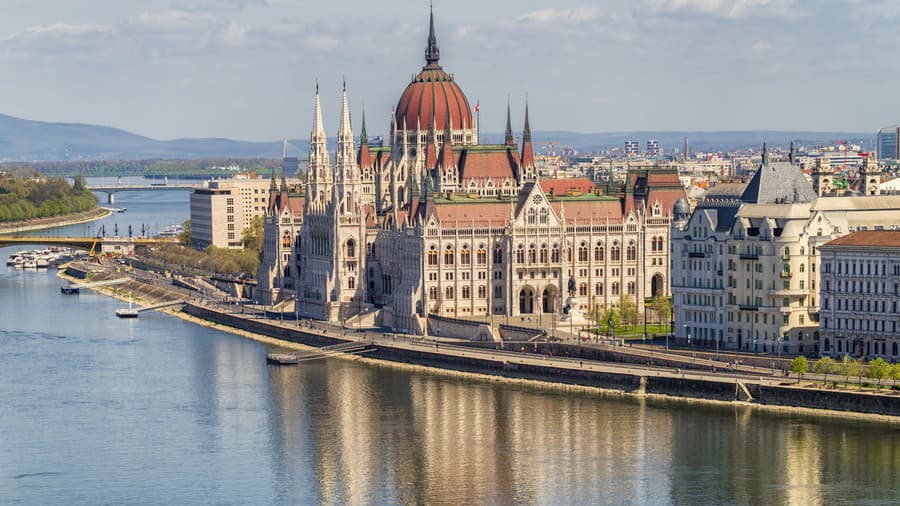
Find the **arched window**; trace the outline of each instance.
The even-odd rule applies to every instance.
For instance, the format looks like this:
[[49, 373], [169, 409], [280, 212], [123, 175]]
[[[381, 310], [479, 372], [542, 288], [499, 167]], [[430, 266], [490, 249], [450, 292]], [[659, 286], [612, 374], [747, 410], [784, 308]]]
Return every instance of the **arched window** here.
[[463, 286], [461, 289], [461, 297], [464, 299], [470, 299], [471, 294], [469, 286]]
[[355, 239], [349, 239], [346, 244], [346, 252], [347, 258], [355, 258], [356, 254], [356, 244], [354, 240]]
[[535, 209], [532, 208], [527, 211], [527, 223], [531, 225], [535, 224], [536, 222], [536, 214]]
[[611, 261], [616, 262], [620, 261], [621, 259], [621, 254], [619, 244], [615, 243], [611, 246], [610, 251], [610, 253]]
[[521, 243], [517, 248], [516, 253], [516, 262], [519, 263], [524, 263], [524, 247]]
[[444, 252], [444, 264], [447, 265], [453, 265], [455, 257], [454, 252], [451, 247], [451, 246], [448, 245], [446, 250]]
[[586, 243], [582, 242], [579, 247], [578, 252], [578, 262], [588, 262], [588, 248]]
[[581, 283], [579, 286], [579, 296], [587, 296], [588, 288], [586, 283]]
[[528, 253], [528, 262], [531, 263], [535, 263], [537, 259], [536, 258], [536, 251], [535, 246], [536, 245], [532, 244], [529, 246]]
[[594, 251], [594, 260], [600, 262], [604, 261], [605, 259], [605, 251], [603, 246], [602, 243], [598, 243]]
[[620, 291], [618, 282], [613, 282], [612, 285], [611, 290], [611, 294], [614, 296], [618, 296]]
[[291, 241], [290, 236], [288, 232], [285, 232], [282, 238], [282, 248], [285, 249], [289, 249], [291, 246]]
[[595, 295], [601, 296], [604, 295], [604, 287], [603, 283], [597, 283], [595, 286]]
[[479, 248], [476, 252], [476, 259], [479, 265], [482, 265], [486, 264], [486, 252], [483, 248]]
[[626, 257], [627, 261], [635, 261], [636, 259], [636, 246], [634, 241], [631, 241], [628, 246], [626, 250]]
[[349, 278], [348, 276], [348, 288], [350, 289], [354, 289], [355, 287], [355, 277], [350, 276]]
[[445, 289], [445, 300], [453, 300], [454, 298], [454, 288], [451, 286], [447, 286]]
[[434, 286], [433, 286], [429, 288], [429, 299], [432, 300], [437, 300], [438, 298], [439, 293], [438, 291], [438, 287]]
[[551, 250], [551, 262], [556, 263], [560, 262], [560, 253], [558, 245], [554, 244]]
[[633, 282], [628, 282], [627, 287], [627, 293], [630, 295], [635, 295], [635, 283]]
[[495, 246], [494, 250], [493, 251], [493, 263], [496, 264], [502, 264], [503, 262], [503, 256], [501, 248], [499, 246]]
[[547, 246], [546, 244], [542, 244], [540, 248], [540, 262], [543, 263], [547, 263], [548, 261], [548, 251]]
[[805, 272], [805, 264], [803, 264], [801, 263], [799, 267], [799, 272], [801, 273]]
[[547, 208], [542, 208], [540, 211], [540, 224], [544, 225], [548, 224], [548, 220], [549, 212]]
[[434, 266], [438, 265], [438, 252], [433, 249], [427, 252], [427, 261], [429, 266]]
[[464, 245], [460, 253], [460, 265], [469, 265], [471, 262], [471, 255], [467, 245]]

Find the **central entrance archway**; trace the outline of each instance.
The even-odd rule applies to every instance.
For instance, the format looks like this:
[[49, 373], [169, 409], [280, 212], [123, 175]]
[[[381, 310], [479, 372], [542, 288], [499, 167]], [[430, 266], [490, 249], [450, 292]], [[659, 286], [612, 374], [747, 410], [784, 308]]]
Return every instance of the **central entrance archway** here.
[[525, 287], [521, 289], [519, 296], [519, 312], [522, 314], [532, 314], [534, 311], [534, 290], [530, 287]]
[[542, 296], [542, 313], [555, 313], [556, 309], [557, 289], [553, 286], [549, 286], [544, 289]]

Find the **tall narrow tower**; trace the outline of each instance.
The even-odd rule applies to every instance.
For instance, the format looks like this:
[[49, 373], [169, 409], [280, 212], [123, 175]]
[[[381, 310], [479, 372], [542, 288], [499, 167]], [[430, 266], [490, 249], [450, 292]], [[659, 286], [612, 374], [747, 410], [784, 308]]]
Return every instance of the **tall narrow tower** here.
[[323, 124], [318, 87], [317, 83], [316, 88], [314, 108], [313, 123], [310, 139], [308, 178], [309, 191], [307, 193], [307, 202], [314, 202], [323, 204], [331, 199], [330, 194], [333, 182], [333, 178], [327, 146], [327, 136]]

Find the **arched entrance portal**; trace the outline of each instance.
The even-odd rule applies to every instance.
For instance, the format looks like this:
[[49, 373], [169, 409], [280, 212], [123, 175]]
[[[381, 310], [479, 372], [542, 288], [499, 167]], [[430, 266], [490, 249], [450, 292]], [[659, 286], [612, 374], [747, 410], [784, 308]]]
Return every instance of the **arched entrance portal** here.
[[534, 290], [530, 287], [525, 287], [520, 291], [519, 298], [519, 312], [522, 314], [532, 314], [534, 311]]
[[547, 286], [543, 292], [542, 297], [542, 313], [555, 313], [556, 309], [557, 289], [553, 286]]
[[651, 293], [653, 297], [662, 297], [664, 294], [664, 282], [662, 274], [655, 274], [651, 280]]

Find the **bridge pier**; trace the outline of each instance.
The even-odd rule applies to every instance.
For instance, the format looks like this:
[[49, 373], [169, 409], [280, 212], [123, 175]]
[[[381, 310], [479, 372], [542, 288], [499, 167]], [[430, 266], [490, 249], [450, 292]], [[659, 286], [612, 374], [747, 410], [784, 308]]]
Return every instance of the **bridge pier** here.
[[112, 205], [115, 204], [114, 192], [109, 192], [108, 195], [108, 204]]

